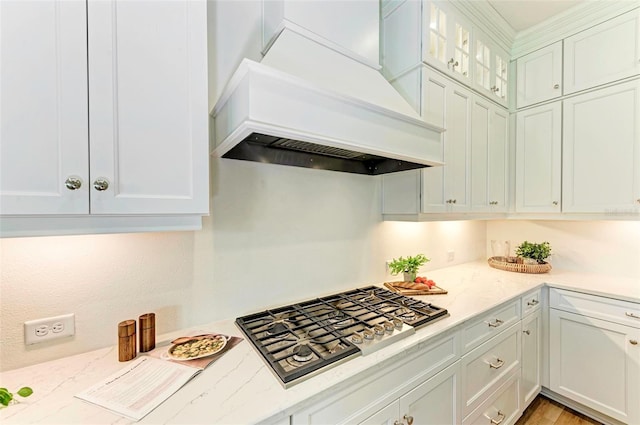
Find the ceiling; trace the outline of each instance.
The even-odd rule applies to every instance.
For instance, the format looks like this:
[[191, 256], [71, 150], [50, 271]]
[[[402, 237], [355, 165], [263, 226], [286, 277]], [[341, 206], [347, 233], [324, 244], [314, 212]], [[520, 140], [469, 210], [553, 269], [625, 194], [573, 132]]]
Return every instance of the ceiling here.
[[522, 31], [587, 0], [488, 0], [490, 4], [512, 27], [517, 32]]

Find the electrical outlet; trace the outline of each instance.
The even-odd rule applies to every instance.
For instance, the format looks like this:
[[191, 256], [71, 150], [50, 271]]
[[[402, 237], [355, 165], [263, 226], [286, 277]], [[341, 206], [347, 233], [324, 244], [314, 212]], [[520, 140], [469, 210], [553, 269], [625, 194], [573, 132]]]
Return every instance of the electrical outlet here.
[[449, 262], [454, 261], [455, 257], [455, 251], [451, 250], [447, 251], [447, 261]]
[[55, 339], [71, 336], [75, 334], [75, 315], [73, 313], [63, 315], [24, 322], [25, 345], [30, 345]]

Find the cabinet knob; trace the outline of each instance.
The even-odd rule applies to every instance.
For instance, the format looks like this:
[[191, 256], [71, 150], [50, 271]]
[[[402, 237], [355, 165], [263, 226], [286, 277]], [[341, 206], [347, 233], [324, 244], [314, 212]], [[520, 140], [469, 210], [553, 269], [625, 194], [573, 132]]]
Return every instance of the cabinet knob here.
[[552, 87], [555, 89], [559, 89], [560, 86], [558, 85], [560, 84], [556, 84]]
[[77, 190], [81, 188], [82, 182], [80, 178], [75, 176], [69, 176], [65, 181], [65, 185], [67, 189], [72, 190]]
[[635, 201], [639, 204], [640, 204], [640, 198]]
[[637, 345], [638, 343], [638, 341], [636, 340], [630, 340], [630, 343], [633, 345]]
[[498, 411], [498, 416], [496, 419], [490, 418], [490, 420], [491, 424], [496, 425], [498, 425], [502, 423], [506, 416], [506, 415], [499, 410]]
[[109, 186], [109, 181], [104, 178], [99, 178], [94, 181], [93, 186], [97, 191], [103, 191], [107, 190]]
[[457, 201], [456, 199], [453, 199], [452, 202], [453, 203], [455, 204]]
[[485, 322], [487, 323], [489, 327], [497, 327], [501, 326], [504, 322], [503, 320], [496, 318], [494, 322]]
[[559, 205], [558, 204], [558, 201], [554, 201], [551, 203], [555, 206]]
[[527, 335], [530, 335], [530, 330], [523, 330], [523, 333]]
[[499, 358], [496, 358], [496, 363], [489, 363], [490, 368], [497, 369], [501, 368], [504, 365], [505, 361]]
[[449, 68], [454, 68], [458, 66], [459, 65], [458, 61], [455, 61], [454, 58], [451, 58], [448, 62], [447, 64]]
[[536, 299], [532, 299], [532, 300], [527, 302], [527, 306], [534, 306], [538, 304], [540, 302]]
[[412, 425], [414, 420], [413, 416], [407, 415], [405, 414], [403, 417], [404, 420], [406, 420], [408, 425]]

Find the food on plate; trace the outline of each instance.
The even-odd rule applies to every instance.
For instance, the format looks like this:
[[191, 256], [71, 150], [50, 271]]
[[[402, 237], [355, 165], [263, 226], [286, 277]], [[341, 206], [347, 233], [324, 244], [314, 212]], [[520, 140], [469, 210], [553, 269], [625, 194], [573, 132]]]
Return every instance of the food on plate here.
[[227, 340], [223, 335], [204, 335], [199, 337], [190, 338], [183, 342], [178, 343], [171, 347], [168, 353], [171, 358], [179, 360], [187, 360], [204, 357], [218, 353], [225, 347]]

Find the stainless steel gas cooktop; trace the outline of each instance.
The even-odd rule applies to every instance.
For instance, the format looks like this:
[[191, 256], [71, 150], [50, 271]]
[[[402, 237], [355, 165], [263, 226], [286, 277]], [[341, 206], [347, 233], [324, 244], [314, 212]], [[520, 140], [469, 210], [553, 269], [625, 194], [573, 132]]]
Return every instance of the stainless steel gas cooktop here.
[[385, 289], [371, 286], [273, 309], [237, 318], [236, 323], [279, 379], [285, 388], [312, 376], [354, 356], [367, 354], [390, 344], [397, 340], [414, 333], [415, 329], [440, 318], [448, 316], [447, 310]]

